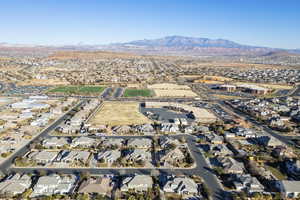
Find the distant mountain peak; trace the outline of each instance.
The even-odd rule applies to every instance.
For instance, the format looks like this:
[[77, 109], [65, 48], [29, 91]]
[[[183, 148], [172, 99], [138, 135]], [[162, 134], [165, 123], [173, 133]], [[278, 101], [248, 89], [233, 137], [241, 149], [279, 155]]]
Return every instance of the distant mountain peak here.
[[154, 39], [150, 39], [138, 40], [125, 43], [125, 44], [129, 45], [144, 46], [158, 46], [163, 47], [161, 46], [170, 47], [219, 47], [232, 48], [236, 48], [247, 47], [246, 45], [242, 45], [232, 41], [223, 39], [215, 39], [203, 38], [189, 37], [183, 36], [174, 35], [170, 36], [167, 36], [162, 38]]

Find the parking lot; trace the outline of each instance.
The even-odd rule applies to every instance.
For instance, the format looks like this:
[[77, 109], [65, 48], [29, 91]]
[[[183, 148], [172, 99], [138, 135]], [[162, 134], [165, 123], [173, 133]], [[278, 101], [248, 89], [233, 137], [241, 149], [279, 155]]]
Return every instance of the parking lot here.
[[188, 117], [188, 113], [182, 113], [171, 111], [165, 108], [146, 108], [142, 106], [140, 108], [141, 113], [142, 113], [147, 116], [147, 113], [152, 113], [152, 115], [151, 115], [153, 120], [157, 120], [163, 122], [174, 122], [172, 121], [176, 118], [183, 118], [185, 119], [190, 123], [194, 121], [194, 119]]

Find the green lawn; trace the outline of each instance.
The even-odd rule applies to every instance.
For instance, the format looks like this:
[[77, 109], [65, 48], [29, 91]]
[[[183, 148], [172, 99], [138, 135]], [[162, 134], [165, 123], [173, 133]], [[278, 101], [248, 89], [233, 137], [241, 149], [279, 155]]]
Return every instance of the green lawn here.
[[48, 92], [53, 93], [59, 93], [76, 94], [100, 94], [106, 88], [103, 86], [60, 86], [58, 87], [53, 89]]
[[126, 97], [135, 97], [139, 96], [144, 97], [151, 97], [152, 95], [152, 91], [148, 89], [126, 89], [123, 96]]

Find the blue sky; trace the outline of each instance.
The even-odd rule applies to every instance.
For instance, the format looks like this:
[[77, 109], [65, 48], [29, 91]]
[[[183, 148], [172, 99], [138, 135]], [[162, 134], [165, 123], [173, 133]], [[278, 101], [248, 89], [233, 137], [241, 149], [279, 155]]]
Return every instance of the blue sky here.
[[76, 44], [80, 43], [89, 44], [102, 44], [114, 42], [121, 42], [147, 38], [150, 39], [173, 35], [229, 39], [244, 44], [284, 48], [300, 48], [300, 0], [146, 0], [49, 0], [7, 0], [0, 3], [0, 42], [34, 44]]

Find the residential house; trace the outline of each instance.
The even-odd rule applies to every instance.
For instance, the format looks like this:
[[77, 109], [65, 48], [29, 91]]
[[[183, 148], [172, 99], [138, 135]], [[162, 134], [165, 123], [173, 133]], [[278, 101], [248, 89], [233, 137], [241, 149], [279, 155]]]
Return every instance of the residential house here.
[[127, 146], [130, 147], [144, 149], [148, 149], [152, 147], [152, 140], [147, 138], [131, 138], [133, 139], [129, 139], [127, 142]]
[[44, 150], [40, 151], [34, 151], [30, 153], [29, 153], [28, 157], [29, 159], [41, 164], [45, 164], [54, 162], [56, 159], [58, 155], [58, 152], [56, 151], [49, 151]]
[[169, 176], [166, 181], [167, 182], [163, 183], [163, 191], [167, 193], [174, 193], [182, 195], [197, 194], [198, 192], [198, 186], [191, 178], [185, 177], [181, 177]]
[[233, 174], [242, 174], [244, 171], [244, 167], [242, 163], [238, 162], [232, 158], [230, 157], [218, 157], [217, 159], [218, 161], [221, 165], [226, 173]]
[[120, 188], [122, 192], [126, 192], [132, 190], [138, 192], [145, 192], [149, 189], [151, 189], [153, 185], [153, 181], [151, 176], [145, 175], [132, 175], [134, 176], [129, 176], [124, 179], [121, 184]]
[[68, 194], [73, 192], [75, 186], [76, 180], [77, 180], [75, 175], [70, 175], [64, 176], [62, 177], [57, 174], [50, 174], [52, 175], [44, 176], [40, 177], [37, 182], [33, 188], [33, 191], [30, 197], [35, 198], [35, 197], [46, 196], [50, 196], [56, 194]]
[[249, 174], [234, 174], [233, 177], [232, 181], [234, 186], [236, 190], [240, 192], [240, 191], [244, 191], [250, 194], [255, 193], [260, 193], [264, 192], [264, 188], [262, 184], [256, 179], [258, 178], [253, 177]]
[[159, 154], [160, 162], [161, 162], [163, 166], [167, 166], [172, 165], [175, 163], [180, 163], [185, 159], [185, 155], [184, 154], [179, 148], [174, 148], [176, 149], [168, 149], [160, 151]]
[[86, 180], [82, 182], [78, 190], [78, 193], [91, 194], [99, 194], [104, 196], [111, 197], [114, 187], [115, 189], [116, 184], [114, 180], [110, 177], [106, 177], [102, 176], [104, 177], [91, 177]]
[[215, 156], [219, 155], [217, 156], [229, 156], [233, 155], [233, 152], [230, 150], [228, 148], [225, 144], [211, 144], [213, 145], [209, 145], [211, 153], [212, 152]]
[[27, 189], [30, 187], [32, 182], [31, 177], [25, 174], [22, 175], [17, 173], [18, 174], [10, 175], [6, 178], [0, 182], [0, 193], [4, 195], [10, 196], [14, 196], [20, 194], [21, 194]]
[[88, 158], [89, 158], [90, 154], [90, 152], [84, 151], [68, 151], [66, 150], [62, 152], [61, 153], [59, 157], [58, 161], [68, 163], [73, 163], [75, 160], [75, 162], [79, 161], [85, 163]]
[[180, 145], [180, 143], [178, 139], [167, 137], [160, 137], [159, 142], [160, 146], [165, 149], [166, 148], [171, 148], [169, 147], [173, 146], [175, 147]]
[[160, 131], [162, 132], [173, 133], [178, 133], [180, 131], [179, 126], [173, 123], [161, 123]]
[[132, 162], [143, 161], [151, 161], [151, 154], [150, 152], [143, 149], [133, 149], [135, 150], [131, 150], [126, 156], [126, 159]]
[[121, 153], [120, 150], [105, 150], [97, 154], [97, 160], [102, 160], [106, 163], [110, 164], [110, 165], [114, 163], [117, 159], [121, 157]]
[[209, 134], [206, 136], [209, 142], [213, 144], [223, 144], [224, 140], [225, 139], [221, 136], [214, 134]]
[[144, 124], [142, 125], [138, 125], [135, 127], [135, 131], [140, 133], [144, 133], [146, 135], [151, 135], [155, 134], [156, 131], [155, 131], [154, 127], [150, 124]]
[[69, 144], [68, 139], [64, 137], [49, 137], [51, 138], [47, 138], [43, 140], [42, 145], [47, 148], [60, 148]]
[[130, 126], [126, 125], [122, 125], [120, 126], [116, 126], [112, 128], [112, 130], [114, 133], [122, 135], [123, 134], [128, 134], [132, 129]]
[[77, 138], [73, 139], [71, 144], [69, 145], [72, 147], [90, 147], [96, 145], [97, 142], [96, 141], [94, 138], [84, 137], [75, 137]]
[[124, 143], [124, 139], [120, 138], [107, 138], [109, 139], [105, 139], [102, 143], [103, 146], [106, 147], [110, 147], [115, 146], [119, 147], [123, 145]]

